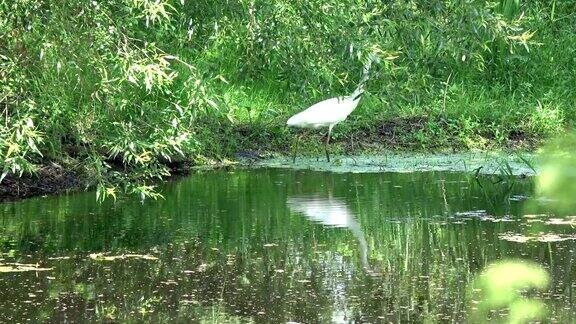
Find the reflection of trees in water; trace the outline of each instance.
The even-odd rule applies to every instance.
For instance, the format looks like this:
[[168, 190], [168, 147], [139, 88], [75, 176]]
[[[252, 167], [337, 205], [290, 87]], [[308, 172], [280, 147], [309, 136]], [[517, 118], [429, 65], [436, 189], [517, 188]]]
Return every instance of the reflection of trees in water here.
[[[376, 174], [340, 174], [270, 170], [200, 173], [170, 185], [163, 201], [125, 201], [115, 206], [96, 204], [92, 193], [26, 201], [11, 205], [0, 205], [0, 242], [5, 242], [3, 253], [13, 249], [20, 255], [32, 254], [49, 267], [58, 263], [49, 282], [43, 275], [22, 274], [30, 277], [27, 284], [21, 278], [0, 280], [0, 290], [5, 292], [0, 308], [22, 315], [27, 306], [31, 315], [39, 308], [54, 316], [54, 321], [87, 305], [127, 305], [115, 312], [118, 319], [141, 318], [151, 321], [162, 318], [199, 319], [199, 308], [223, 304], [222, 311], [263, 322], [327, 322], [336, 310], [334, 299], [343, 296], [342, 308], [361, 316], [358, 321], [421, 321], [427, 316], [440, 321], [463, 321], [467, 304], [465, 288], [471, 277], [489, 262], [500, 259], [503, 255], [527, 258], [549, 265], [558, 293], [572, 290], [574, 241], [526, 245], [499, 241], [500, 233], [518, 228], [519, 222], [482, 221], [479, 217], [462, 218], [454, 213], [483, 209], [489, 216], [520, 215], [522, 203], [506, 201], [507, 185], [481, 176], [481, 187], [472, 176], [453, 173]], [[91, 252], [150, 253], [160, 257], [160, 261], [137, 261], [100, 264], [82, 258]], [[55, 300], [22, 306], [29, 293], [36, 294], [38, 284], [43, 291], [58, 287], [76, 302], [65, 311], [55, 309]], [[386, 275], [369, 278], [351, 262], [344, 262], [336, 247], [355, 245], [346, 231], [351, 232], [359, 243], [359, 258], [365, 267], [372, 266]], [[154, 307], [157, 315], [136, 316], [143, 301], [153, 301], [160, 295], [166, 297]], [[574, 296], [552, 305], [551, 313], [570, 315], [563, 307], [573, 305]], [[532, 186], [529, 179], [516, 182], [512, 194], [529, 194]], [[72, 260], [46, 261], [46, 256], [72, 256]], [[320, 226], [309, 226], [311, 221], [343, 230], [319, 230]], [[70, 293], [81, 284], [86, 285], [87, 294]], [[12, 306], [15, 300], [20, 308]]]
[[[107, 320], [128, 321], [163, 322], [167, 319], [197, 322], [204, 318], [210, 322], [226, 322], [226, 318], [233, 316], [246, 319], [250, 318], [260, 322], [284, 322], [289, 319], [299, 322], [324, 322], [330, 318], [333, 307], [330, 287], [324, 283], [334, 276], [333, 270], [325, 268], [323, 261], [300, 257], [297, 253], [286, 253], [293, 248], [289, 242], [267, 247], [255, 246], [249, 251], [236, 250], [217, 251], [211, 246], [191, 239], [191, 242], [160, 247], [155, 252], [159, 260], [129, 259], [110, 261], [95, 261], [86, 256], [78, 255], [72, 258], [52, 261], [44, 260], [54, 270], [44, 273], [11, 273], [0, 276], [0, 291], [5, 292], [0, 299], [0, 322], [20, 322], [27, 318], [44, 318], [46, 322], [61, 322], [63, 318], [74, 322]], [[32, 299], [35, 303], [21, 303]]]

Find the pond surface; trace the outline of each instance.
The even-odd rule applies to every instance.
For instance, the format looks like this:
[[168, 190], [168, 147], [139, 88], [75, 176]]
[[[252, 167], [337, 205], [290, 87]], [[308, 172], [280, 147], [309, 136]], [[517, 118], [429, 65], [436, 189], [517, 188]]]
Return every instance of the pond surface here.
[[547, 201], [531, 199], [534, 181], [530, 178], [499, 177], [450, 172], [385, 173], [338, 173], [260, 168], [249, 170], [221, 171], [203, 171], [164, 185], [165, 200], [140, 202], [134, 199], [97, 205], [94, 193], [83, 193], [0, 204], [0, 322], [77, 322], [81, 321], [222, 322], [396, 322], [419, 321], [462, 322], [475, 302], [470, 296], [470, 283], [489, 263], [506, 258], [528, 259], [543, 265], [553, 279], [548, 290], [532, 292], [531, 296], [546, 302], [550, 322], [572, 322], [576, 315], [574, 291], [575, 284], [573, 219], [551, 213]]

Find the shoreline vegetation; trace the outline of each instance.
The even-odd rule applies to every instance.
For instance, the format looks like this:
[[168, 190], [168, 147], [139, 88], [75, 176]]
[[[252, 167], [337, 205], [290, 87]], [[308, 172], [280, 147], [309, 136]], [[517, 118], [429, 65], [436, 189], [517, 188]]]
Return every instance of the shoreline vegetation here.
[[[284, 168], [284, 169], [363, 173], [384, 172], [418, 172], [429, 171], [466, 172], [476, 176], [494, 177], [496, 182], [509, 177], [520, 178], [536, 175], [539, 168], [535, 155], [524, 151], [501, 151], [497, 152], [477, 151], [458, 152], [448, 151], [432, 153], [428, 152], [380, 150], [376, 152], [372, 146], [371, 151], [356, 152], [352, 155], [346, 153], [334, 156], [333, 162], [326, 162], [320, 151], [316, 153], [309, 151], [297, 156], [296, 162], [292, 163], [292, 158], [285, 154], [261, 154], [255, 151], [242, 151], [237, 153], [234, 159], [221, 161], [213, 160], [195, 164], [186, 161], [167, 163], [171, 175], [161, 181], [168, 181], [200, 171], [207, 170], [255, 168]], [[88, 180], [79, 170], [72, 170], [55, 163], [40, 166], [35, 174], [18, 177], [8, 175], [0, 185], [0, 202], [12, 201], [39, 196], [45, 196], [90, 189]], [[160, 185], [160, 180], [153, 184]]]
[[[548, 139], [574, 128], [576, 117], [576, 29], [576, 2], [503, 0], [499, 1], [401, 1], [384, 3], [368, 1], [311, 1], [305, 2], [240, 0], [233, 2], [149, 0], [74, 2], [56, 4], [38, 0], [0, 0], [0, 199], [49, 194], [72, 188], [95, 188], [99, 200], [130, 193], [145, 198], [159, 197], [154, 184], [194, 165], [290, 154], [296, 131], [284, 126], [288, 117], [323, 99], [349, 93], [357, 84], [365, 58], [372, 52], [382, 57], [366, 85], [367, 95], [346, 122], [334, 129], [331, 152], [337, 155], [377, 154], [390, 151], [442, 152], [463, 151], [534, 150]], [[308, 132], [301, 149], [306, 156], [314, 156], [321, 149], [321, 132]]]

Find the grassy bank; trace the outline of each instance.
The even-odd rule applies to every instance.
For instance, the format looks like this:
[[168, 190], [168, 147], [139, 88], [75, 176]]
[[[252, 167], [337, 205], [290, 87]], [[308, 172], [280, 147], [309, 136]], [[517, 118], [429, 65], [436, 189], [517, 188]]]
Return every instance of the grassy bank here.
[[[120, 191], [153, 196], [153, 182], [170, 174], [173, 161], [204, 163], [209, 160], [233, 159], [238, 151], [287, 154], [295, 133], [284, 126], [289, 116], [324, 98], [351, 93], [357, 84], [365, 56], [375, 51], [382, 61], [374, 66], [367, 88], [368, 94], [347, 121], [335, 128], [333, 150], [343, 153], [397, 149], [415, 150], [533, 148], [546, 139], [574, 126], [576, 115], [574, 86], [576, 79], [576, 1], [435, 1], [424, 3], [416, 1], [274, 1], [238, 0], [233, 2], [150, 0], [115, 0], [92, 2], [88, 7], [81, 1], [0, 0], [0, 108], [1, 116], [0, 143], [2, 176], [13, 176], [36, 173], [39, 165], [54, 161], [85, 176], [104, 198]], [[314, 154], [320, 141], [319, 133], [311, 133], [304, 150]]]

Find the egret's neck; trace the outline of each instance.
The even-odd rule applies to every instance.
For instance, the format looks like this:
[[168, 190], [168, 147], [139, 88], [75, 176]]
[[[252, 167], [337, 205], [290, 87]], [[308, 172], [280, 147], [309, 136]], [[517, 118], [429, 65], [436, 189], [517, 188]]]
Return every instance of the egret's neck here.
[[354, 101], [359, 101], [361, 97], [364, 92], [365, 83], [366, 83], [369, 77], [369, 73], [372, 63], [374, 59], [372, 55], [370, 55], [366, 63], [363, 68], [363, 73], [360, 81], [357, 88], [355, 90], [350, 96]]
[[371, 270], [368, 260], [369, 249], [364, 233], [361, 228], [359, 223], [356, 220], [352, 219], [350, 224], [347, 226], [355, 237], [356, 237], [359, 242], [360, 254], [362, 266], [368, 271], [370, 272]]
[[363, 94], [365, 90], [364, 89], [364, 85], [362, 84], [360, 84], [350, 96], [351, 99], [355, 101], [359, 101]]

